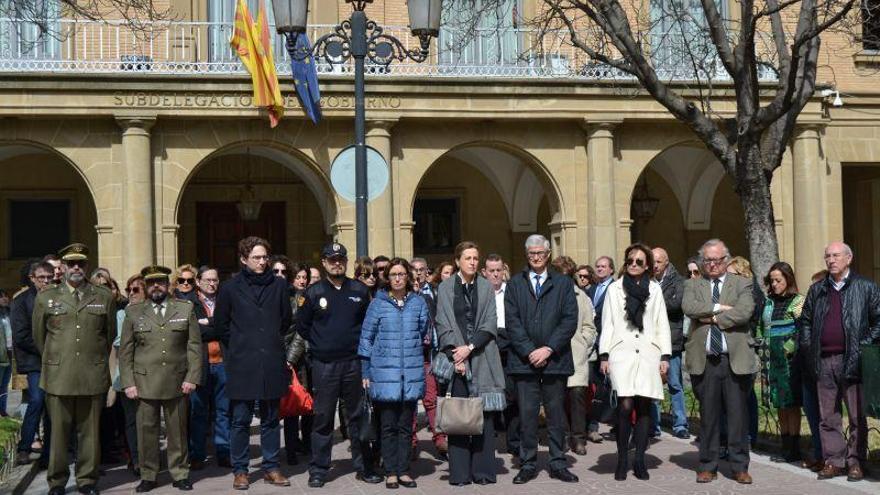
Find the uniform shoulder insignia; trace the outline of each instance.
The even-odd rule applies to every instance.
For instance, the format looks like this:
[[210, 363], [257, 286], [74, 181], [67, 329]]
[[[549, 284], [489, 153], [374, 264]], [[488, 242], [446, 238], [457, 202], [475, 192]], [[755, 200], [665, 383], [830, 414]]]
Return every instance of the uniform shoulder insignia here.
[[29, 286], [25, 286], [21, 288], [14, 294], [13, 293], [12, 300], [25, 293], [29, 290]]
[[190, 307], [194, 306], [193, 302], [191, 300], [185, 299], [179, 299], [175, 301], [179, 302], [177, 303], [181, 303], [185, 306], [190, 306]]

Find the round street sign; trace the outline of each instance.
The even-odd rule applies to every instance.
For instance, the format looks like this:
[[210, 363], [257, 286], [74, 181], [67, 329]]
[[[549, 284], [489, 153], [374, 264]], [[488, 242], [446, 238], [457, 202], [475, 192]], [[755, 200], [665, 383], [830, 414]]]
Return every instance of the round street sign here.
[[[350, 145], [339, 152], [332, 162], [331, 167], [330, 179], [335, 191], [343, 198], [351, 202], [356, 202], [355, 165], [355, 145]], [[367, 185], [368, 201], [372, 201], [381, 195], [388, 186], [390, 176], [388, 164], [379, 152], [370, 146], [366, 146], [367, 162]]]

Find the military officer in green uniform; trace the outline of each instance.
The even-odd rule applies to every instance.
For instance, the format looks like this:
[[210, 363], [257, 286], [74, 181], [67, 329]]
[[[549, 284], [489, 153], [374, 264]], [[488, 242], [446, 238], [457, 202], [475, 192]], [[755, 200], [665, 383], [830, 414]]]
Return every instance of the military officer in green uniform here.
[[46, 393], [46, 403], [51, 425], [50, 451], [47, 478], [51, 495], [63, 495], [69, 477], [68, 446], [73, 430], [77, 435], [76, 480], [79, 492], [86, 494], [99, 494], [96, 487], [100, 457], [99, 424], [100, 414], [110, 382], [108, 359], [116, 333], [116, 312], [114, 299], [109, 289], [89, 283], [86, 276], [89, 250], [84, 244], [74, 243], [62, 249], [58, 254], [66, 268], [62, 283], [48, 288], [37, 295], [34, 306], [32, 325], [35, 343], [42, 355], [42, 368], [40, 386]]
[[173, 486], [181, 490], [193, 490], [189, 478], [187, 428], [189, 394], [194, 391], [201, 378], [202, 347], [200, 330], [192, 302], [169, 297], [169, 267], [149, 266], [140, 271], [146, 285], [146, 298], [144, 302], [127, 306], [122, 328], [119, 352], [120, 379], [127, 397], [138, 400], [137, 421], [138, 442], [141, 482], [136, 489], [137, 493], [149, 492], [157, 486], [156, 479], [159, 468], [159, 434], [160, 412], [164, 410], [168, 446], [167, 450], [169, 470], [173, 479]]

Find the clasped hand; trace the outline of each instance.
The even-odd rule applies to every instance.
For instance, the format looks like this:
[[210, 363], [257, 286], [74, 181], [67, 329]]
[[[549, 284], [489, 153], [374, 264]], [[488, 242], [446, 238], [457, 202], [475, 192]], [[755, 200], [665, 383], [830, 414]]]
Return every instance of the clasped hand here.
[[547, 361], [553, 352], [549, 347], [546, 346], [536, 349], [529, 354], [529, 361], [532, 366], [539, 368], [543, 367], [547, 365]]

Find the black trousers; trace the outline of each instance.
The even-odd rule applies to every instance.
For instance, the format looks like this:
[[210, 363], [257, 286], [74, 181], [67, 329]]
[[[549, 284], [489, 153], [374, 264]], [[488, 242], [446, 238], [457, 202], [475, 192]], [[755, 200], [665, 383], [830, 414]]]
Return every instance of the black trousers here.
[[749, 463], [749, 445], [747, 432], [749, 423], [748, 404], [749, 393], [753, 382], [752, 375], [737, 375], [732, 372], [727, 354], [719, 356], [707, 356], [706, 366], [703, 375], [691, 375], [694, 390], [700, 403], [700, 443], [699, 447], [700, 465], [699, 470], [715, 472], [718, 468], [721, 422], [722, 416], [726, 411], [728, 438], [729, 461], [733, 472], [747, 471]]
[[295, 454], [298, 448], [303, 448], [305, 451], [310, 449], [313, 416], [300, 416], [288, 417], [283, 419], [283, 432], [286, 452], [288, 457]]
[[[514, 452], [519, 456], [520, 444], [520, 424], [519, 409], [517, 403], [517, 398], [516, 385], [511, 375], [505, 373], [505, 393], [507, 401], [507, 406], [503, 412], [503, 417], [506, 435], [506, 447], [508, 452]], [[502, 364], [506, 369], [506, 362], [508, 358], [508, 350], [502, 354]]]
[[[494, 448], [494, 413], [484, 412], [483, 434], [471, 436], [463, 435], [448, 435], [449, 484], [467, 483], [480, 480], [496, 482], [496, 460]], [[465, 380], [459, 379], [453, 379], [451, 386], [451, 394], [455, 397], [469, 397], [468, 388]]]
[[567, 377], [558, 375], [517, 375], [515, 377], [518, 395], [517, 399], [519, 404], [521, 441], [520, 457], [522, 469], [536, 469], [538, 438], [538, 419], [540, 407], [543, 403], [547, 421], [550, 455], [549, 466], [552, 471], [567, 468], [565, 438], [567, 427], [565, 404]]
[[412, 445], [412, 431], [413, 417], [416, 407], [416, 402], [374, 402], [374, 406], [379, 414], [381, 438], [381, 454], [386, 474], [390, 476], [401, 476], [409, 473], [409, 467]]
[[333, 362], [312, 361], [312, 388], [314, 403], [314, 417], [312, 426], [311, 441], [312, 456], [309, 468], [310, 475], [324, 476], [329, 470], [330, 466], [334, 424], [337, 404], [341, 398], [345, 406], [349, 421], [348, 428], [351, 445], [352, 461], [355, 471], [364, 472], [373, 463], [369, 462], [370, 448], [359, 441], [358, 423], [361, 415], [364, 391], [361, 376], [361, 362], [354, 358], [349, 360]]
[[568, 390], [569, 420], [570, 428], [569, 430], [571, 438], [581, 440], [586, 439], [587, 423], [587, 387], [570, 387]]

